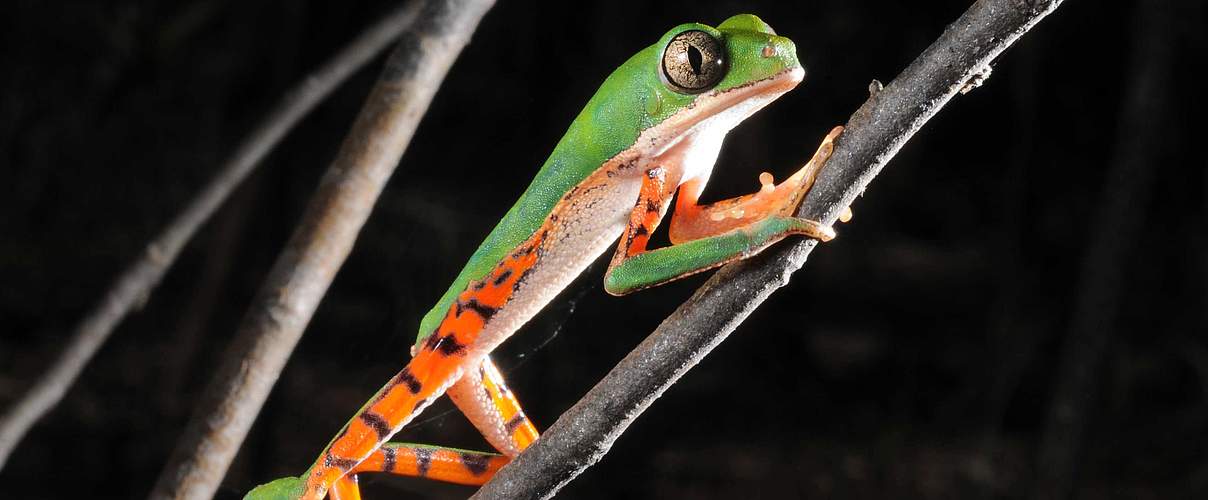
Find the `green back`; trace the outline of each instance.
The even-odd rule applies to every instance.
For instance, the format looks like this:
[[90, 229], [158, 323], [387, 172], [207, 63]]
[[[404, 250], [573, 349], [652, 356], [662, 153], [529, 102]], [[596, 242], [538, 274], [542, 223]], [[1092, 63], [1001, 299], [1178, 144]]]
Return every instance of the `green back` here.
[[[676, 34], [693, 29], [709, 32], [721, 40], [729, 53], [730, 69], [715, 88], [723, 90], [766, 78], [787, 69], [799, 66], [793, 44], [787, 39], [775, 36], [770, 27], [753, 15], [738, 15], [726, 20], [717, 29], [697, 23], [683, 24], [672, 29], [657, 42], [634, 55], [611, 74], [574, 120], [530, 185], [472, 255], [466, 265], [434, 307], [425, 315], [420, 324], [416, 345], [420, 345], [439, 325], [458, 295], [472, 282], [483, 277], [520, 244], [534, 234], [564, 195], [610, 159], [632, 146], [642, 131], [657, 124], [693, 103], [698, 96], [682, 94], [669, 89], [661, 80], [661, 60], [664, 47]], [[771, 42], [778, 47], [778, 56], [770, 58], [760, 56], [760, 51]]]

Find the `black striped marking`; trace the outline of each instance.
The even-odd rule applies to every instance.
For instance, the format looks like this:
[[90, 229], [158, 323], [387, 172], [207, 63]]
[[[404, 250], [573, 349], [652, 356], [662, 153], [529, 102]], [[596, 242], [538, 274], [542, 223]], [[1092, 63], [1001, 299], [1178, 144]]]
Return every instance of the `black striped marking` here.
[[383, 455], [383, 472], [392, 473], [394, 472], [397, 465], [397, 450], [391, 446], [386, 446], [381, 448]]
[[536, 249], [536, 245], [527, 244], [523, 244], [515, 250], [510, 256], [512, 260], [517, 260], [532, 253]]
[[430, 470], [432, 458], [432, 449], [421, 447], [415, 447], [414, 451], [416, 458], [417, 474], [421, 477], [426, 476]]
[[466, 346], [458, 342], [453, 334], [446, 335], [442, 336], [438, 334], [433, 334], [425, 344], [425, 348], [429, 351], [438, 352], [445, 356], [450, 356], [464, 353]]
[[474, 298], [471, 298], [464, 302], [458, 301], [456, 304], [457, 310], [456, 315], [459, 316], [466, 310], [472, 311], [479, 315], [483, 319], [484, 323], [490, 320], [490, 319], [497, 311], [497, 309], [483, 304], [479, 302]]
[[422, 388], [422, 384], [412, 373], [408, 367], [404, 367], [396, 377], [396, 382], [406, 385], [407, 389], [413, 394], [418, 394]]
[[357, 460], [348, 458], [336, 457], [329, 452], [325, 454], [324, 460], [324, 464], [326, 467], [333, 468], [343, 471], [349, 471], [358, 464]]
[[527, 269], [523, 271], [513, 285], [513, 294], [524, 284], [526, 280], [529, 275], [533, 270], [535, 266]]
[[476, 381], [483, 391], [489, 401], [495, 398], [485, 383], [487, 379], [486, 372], [484, 368], [485, 360], [484, 363], [480, 363], [478, 369], [478, 380]]
[[465, 468], [475, 476], [479, 476], [486, 472], [491, 456], [483, 454], [462, 452], [460, 455], [460, 459]]
[[512, 270], [509, 268], [503, 270], [493, 281], [494, 286], [498, 287], [507, 281], [513, 274]]
[[359, 417], [365, 425], [374, 431], [378, 438], [379, 442], [388, 438], [392, 430], [384, 417], [371, 411], [365, 411]]
[[506, 431], [511, 434], [527, 420], [525, 416], [522, 412], [518, 412], [516, 415], [506, 422], [504, 426]]

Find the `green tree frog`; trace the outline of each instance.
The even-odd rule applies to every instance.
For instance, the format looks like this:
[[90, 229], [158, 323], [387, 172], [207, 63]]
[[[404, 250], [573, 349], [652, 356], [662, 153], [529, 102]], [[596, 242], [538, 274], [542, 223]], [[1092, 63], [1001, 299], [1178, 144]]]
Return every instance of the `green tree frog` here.
[[[831, 131], [807, 166], [777, 185], [767, 173], [761, 174], [759, 192], [707, 205], [697, 204], [728, 131], [802, 81], [804, 74], [793, 44], [754, 15], [736, 15], [715, 27], [694, 23], [678, 25], [615, 69], [583, 108], [523, 194], [488, 235], [442, 297], [422, 319], [410, 362], [360, 409], [301, 476], [281, 479], [255, 488], [246, 498], [359, 499], [356, 477], [363, 472], [384, 472], [475, 485], [484, 483], [492, 474], [539, 437], [488, 354], [516, 331], [610, 246], [617, 245], [604, 279], [607, 292], [618, 295], [650, 287], [752, 255], [791, 234], [827, 241], [835, 237], [831, 227], [791, 216], [829, 155], [840, 128]], [[387, 441], [440, 395], [447, 394], [499, 454]], [[672, 246], [647, 249], [648, 239], [678, 194], [668, 233]]]

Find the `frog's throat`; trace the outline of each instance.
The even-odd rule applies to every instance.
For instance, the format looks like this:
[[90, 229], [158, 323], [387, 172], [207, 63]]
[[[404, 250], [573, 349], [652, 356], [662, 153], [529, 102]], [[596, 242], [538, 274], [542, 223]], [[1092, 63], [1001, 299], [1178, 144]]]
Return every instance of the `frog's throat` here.
[[762, 108], [799, 84], [804, 77], [804, 69], [799, 66], [776, 73], [769, 77], [722, 90], [714, 90], [699, 95], [693, 102], [659, 124], [643, 131], [635, 143], [635, 148], [645, 151], [630, 151], [647, 158], [657, 157], [667, 150], [676, 146], [679, 141], [699, 131], [710, 129], [721, 131], [728, 131]]

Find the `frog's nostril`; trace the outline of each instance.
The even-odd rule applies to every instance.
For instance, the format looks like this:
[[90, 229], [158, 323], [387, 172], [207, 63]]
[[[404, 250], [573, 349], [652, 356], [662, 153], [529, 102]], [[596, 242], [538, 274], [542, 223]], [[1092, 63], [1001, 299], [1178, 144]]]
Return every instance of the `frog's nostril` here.
[[762, 56], [765, 58], [769, 58], [773, 57], [777, 55], [777, 50], [775, 46], [769, 43], [769, 44], [764, 46], [762, 50]]

